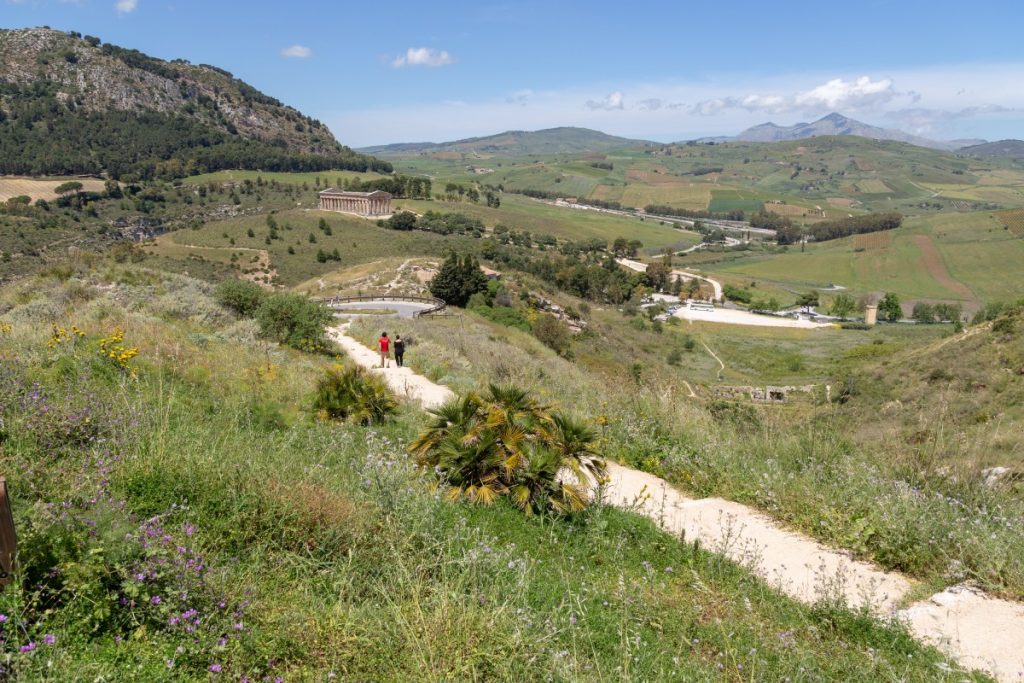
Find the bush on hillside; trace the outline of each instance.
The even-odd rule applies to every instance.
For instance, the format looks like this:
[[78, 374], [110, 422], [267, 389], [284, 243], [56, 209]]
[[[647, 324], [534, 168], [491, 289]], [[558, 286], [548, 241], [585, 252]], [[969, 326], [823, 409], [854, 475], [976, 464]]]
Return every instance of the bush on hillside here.
[[551, 411], [523, 390], [514, 386], [490, 386], [485, 394], [470, 393], [451, 400], [432, 412], [436, 419], [411, 443], [410, 450], [421, 468], [437, 473], [451, 500], [465, 499], [474, 503], [489, 505], [506, 495], [516, 507], [529, 514], [579, 512], [587, 506], [589, 485], [605, 477], [605, 463], [597, 451], [599, 435], [588, 425], [571, 417]]
[[225, 281], [218, 286], [215, 294], [217, 302], [243, 316], [252, 316], [264, 301], [267, 293], [263, 288], [254, 282], [234, 279]]
[[379, 376], [372, 374], [357, 366], [352, 366], [344, 369], [331, 369], [318, 382], [314, 399], [314, 409], [323, 415], [333, 419], [348, 420], [365, 426], [382, 423], [397, 411], [397, 401]]
[[551, 314], [541, 313], [533, 324], [533, 333], [536, 338], [560, 355], [564, 355], [568, 352], [571, 342], [571, 334], [563, 323]]
[[332, 313], [322, 305], [302, 295], [279, 293], [269, 295], [256, 311], [255, 316], [260, 325], [261, 334], [265, 337], [300, 350], [309, 351], [319, 351], [325, 349], [324, 329], [333, 319]]

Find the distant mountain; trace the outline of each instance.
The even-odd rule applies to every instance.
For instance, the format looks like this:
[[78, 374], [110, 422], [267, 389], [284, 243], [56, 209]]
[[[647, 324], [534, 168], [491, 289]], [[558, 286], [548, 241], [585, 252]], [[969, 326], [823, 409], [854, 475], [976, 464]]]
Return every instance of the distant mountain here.
[[599, 131], [575, 127], [559, 127], [535, 131], [508, 131], [491, 136], [470, 138], [447, 142], [400, 143], [362, 148], [357, 151], [369, 154], [387, 156], [450, 152], [463, 153], [505, 154], [512, 155], [602, 152], [629, 147], [652, 146], [658, 143], [609, 135]]
[[821, 136], [856, 136], [874, 139], [898, 141], [929, 148], [947, 150], [956, 149], [958, 144], [936, 141], [906, 133], [902, 131], [873, 126], [849, 118], [838, 113], [832, 113], [812, 123], [800, 123], [790, 126], [780, 126], [770, 122], [749, 128], [735, 136], [733, 140], [753, 142], [774, 142], [789, 141]]
[[996, 156], [1001, 157], [1010, 157], [1020, 159], [1024, 159], [1024, 141], [1013, 139], [1008, 139], [999, 141], [973, 145], [964, 147], [958, 150], [961, 154], [973, 156], [990, 157]]
[[327, 127], [215, 66], [195, 65], [181, 59], [166, 61], [73, 32], [37, 29], [0, 30], [0, 173], [33, 174], [109, 173], [113, 175], [172, 176], [222, 168], [257, 168], [267, 170], [383, 169], [391, 165], [356, 154], [339, 143]]
[[956, 139], [943, 142], [949, 146], [949, 149], [955, 150], [959, 150], [965, 147], [987, 144], [988, 140], [977, 138], [971, 138], [967, 139]]

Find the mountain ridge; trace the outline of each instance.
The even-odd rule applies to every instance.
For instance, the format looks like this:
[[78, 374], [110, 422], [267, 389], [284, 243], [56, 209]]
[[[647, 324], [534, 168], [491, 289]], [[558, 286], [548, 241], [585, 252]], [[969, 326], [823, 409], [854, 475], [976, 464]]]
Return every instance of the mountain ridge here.
[[358, 152], [369, 154], [437, 153], [441, 152], [488, 153], [515, 152], [521, 154], [529, 154], [583, 152], [602, 152], [625, 147], [660, 145], [660, 143], [616, 136], [592, 129], [582, 127], [562, 126], [533, 131], [519, 130], [509, 130], [487, 136], [470, 137], [446, 142], [398, 143], [357, 148]]
[[753, 126], [726, 140], [750, 142], [776, 142], [789, 141], [829, 135], [840, 136], [856, 136], [874, 139], [898, 141], [922, 147], [951, 151], [960, 148], [960, 143], [973, 141], [938, 141], [911, 134], [900, 130], [884, 128], [863, 123], [835, 111], [813, 122], [802, 122], [788, 126], [782, 126], [769, 122]]
[[1012, 139], [1001, 140], [966, 146], [960, 149], [959, 153], [972, 156], [988, 156], [1011, 157], [1019, 159], [1024, 159], [1024, 140]]
[[324, 124], [262, 92], [223, 69], [210, 65], [195, 65], [184, 59], [166, 61], [74, 32], [64, 32], [46, 28], [0, 29], [0, 127], [0, 173], [44, 174], [87, 173], [125, 169], [145, 175], [161, 163], [164, 175], [172, 176], [239, 165], [274, 170], [315, 170], [332, 164], [368, 168], [374, 164], [342, 145]]

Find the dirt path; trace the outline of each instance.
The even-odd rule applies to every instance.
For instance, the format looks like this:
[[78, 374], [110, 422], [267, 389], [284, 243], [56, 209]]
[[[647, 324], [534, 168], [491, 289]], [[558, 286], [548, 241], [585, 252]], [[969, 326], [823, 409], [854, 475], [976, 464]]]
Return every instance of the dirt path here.
[[700, 341], [709, 354], [718, 362], [720, 366], [720, 370], [718, 374], [719, 379], [723, 378], [726, 367], [724, 363], [718, 355], [703, 341]]
[[978, 301], [972, 290], [963, 283], [956, 279], [949, 273], [941, 253], [929, 235], [911, 235], [911, 240], [921, 253], [921, 263], [930, 277], [955, 294], [956, 298], [971, 302]]
[[392, 358], [389, 368], [380, 368], [380, 360], [379, 353], [372, 351], [347, 334], [348, 323], [336, 327], [328, 328], [327, 333], [330, 338], [343, 348], [350, 358], [359, 365], [381, 376], [395, 393], [420, 402], [425, 409], [438, 407], [454, 395], [450, 389], [432, 382], [427, 378], [417, 374], [407, 367], [397, 368]]
[[[903, 620], [918, 640], [941, 648], [966, 667], [984, 670], [1001, 682], [1020, 681], [1024, 666], [1024, 604], [990, 598], [967, 587], [956, 586], [899, 610], [898, 606], [917, 583], [897, 572], [888, 572], [783, 527], [765, 515], [745, 505], [718, 498], [690, 499], [664, 480], [653, 475], [609, 462], [607, 483], [596, 492], [606, 503], [647, 516], [668, 532], [690, 543], [697, 539], [705, 549], [729, 557], [796, 600], [811, 604], [825, 598], [841, 597], [852, 607], [866, 607], [881, 617], [893, 617]], [[327, 329], [329, 334], [357, 364], [380, 373], [395, 391], [420, 401], [425, 408], [436, 407], [455, 394], [406, 368], [379, 369], [379, 355], [346, 334], [347, 325]]]
[[410, 263], [412, 259], [406, 259], [397, 269], [395, 277], [385, 287], [387, 292], [389, 292], [399, 285], [403, 273]]

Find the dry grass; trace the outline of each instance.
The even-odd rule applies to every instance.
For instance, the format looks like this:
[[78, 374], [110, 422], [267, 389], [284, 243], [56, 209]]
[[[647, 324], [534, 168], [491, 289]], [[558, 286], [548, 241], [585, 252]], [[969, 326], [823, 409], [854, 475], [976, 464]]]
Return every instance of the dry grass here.
[[59, 196], [53, 191], [58, 186], [71, 180], [81, 182], [85, 191], [104, 191], [104, 180], [92, 178], [69, 178], [41, 179], [10, 177], [0, 177], [0, 201], [6, 201], [13, 197], [27, 195], [34, 201], [38, 199], [53, 200]]

